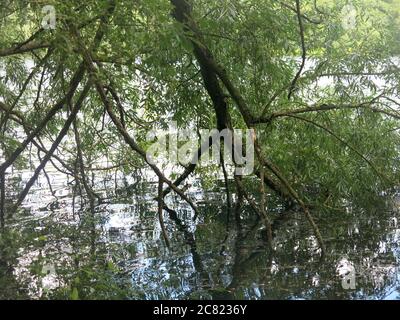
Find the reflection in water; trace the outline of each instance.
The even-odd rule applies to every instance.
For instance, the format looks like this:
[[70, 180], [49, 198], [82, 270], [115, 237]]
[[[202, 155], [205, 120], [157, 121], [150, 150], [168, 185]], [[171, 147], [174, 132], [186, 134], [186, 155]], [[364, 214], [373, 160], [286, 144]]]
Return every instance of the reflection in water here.
[[[326, 258], [321, 260], [316, 240], [301, 214], [294, 211], [273, 212], [274, 252], [268, 251], [265, 230], [255, 214], [246, 206], [237, 206], [227, 227], [224, 188], [207, 192], [202, 189], [199, 181], [191, 181], [191, 196], [199, 204], [202, 215], [193, 223], [191, 209], [172, 196], [166, 200], [165, 215], [166, 228], [172, 245], [169, 251], [165, 246], [158, 220], [155, 197], [157, 185], [143, 174], [120, 177], [97, 172], [92, 182], [103, 201], [91, 209], [90, 204], [73, 185], [72, 181], [56, 171], [49, 170], [48, 177], [52, 187], [49, 191], [47, 178], [42, 176], [25, 202], [23, 208], [8, 221], [9, 226], [0, 243], [0, 298], [52, 298], [93, 299], [97, 298], [162, 299], [319, 299], [400, 299], [399, 243], [400, 235], [398, 202], [383, 198], [381, 204], [376, 203], [369, 208], [357, 209], [347, 206], [347, 210], [315, 213], [327, 246]], [[28, 171], [8, 174], [7, 200], [15, 198], [29, 175]], [[352, 277], [353, 288], [344, 286], [346, 277]]]

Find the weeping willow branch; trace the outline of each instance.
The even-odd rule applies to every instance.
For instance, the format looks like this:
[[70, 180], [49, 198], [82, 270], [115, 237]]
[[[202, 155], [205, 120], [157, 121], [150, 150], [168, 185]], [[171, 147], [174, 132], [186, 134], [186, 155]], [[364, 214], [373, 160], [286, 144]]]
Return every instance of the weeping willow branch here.
[[325, 247], [323, 239], [318, 227], [313, 218], [308, 208], [304, 202], [289, 182], [276, 166], [266, 158], [262, 156], [261, 149], [259, 145], [258, 141], [255, 136], [254, 143], [256, 154], [261, 166], [264, 166], [272, 172], [282, 183], [288, 191], [290, 195], [300, 206], [306, 218], [310, 224], [316, 237], [320, 247], [322, 255], [325, 253]]
[[270, 107], [275, 100], [287, 89], [287, 85], [284, 86], [280, 88], [280, 89], [276, 91], [263, 108], [262, 112], [261, 113], [259, 118], [263, 118], [267, 112], [269, 107]]
[[[188, 32], [187, 36], [194, 48], [193, 52], [200, 65], [204, 85], [212, 101], [217, 120], [217, 126], [219, 130], [231, 127], [229, 119], [229, 114], [227, 108], [226, 97], [219, 83], [218, 76], [236, 103], [248, 127], [250, 127], [253, 119], [249, 108], [237, 89], [234, 86], [226, 74], [225, 70], [217, 65], [214, 60], [213, 56], [209, 49], [202, 43], [201, 31], [199, 30], [191, 17], [191, 9], [186, 0], [170, 0], [174, 7], [173, 15], [177, 21], [183, 24], [184, 30]], [[285, 194], [284, 189], [267, 175], [265, 173], [264, 179], [269, 187], [279, 194]], [[196, 165], [191, 164], [187, 170], [177, 179], [175, 183], [180, 183], [195, 170]], [[201, 156], [200, 149], [197, 154]], [[210, 147], [213, 142], [209, 142]], [[191, 33], [195, 34], [192, 37]]]
[[[55, 154], [53, 154], [51, 158], [55, 159], [65, 170], [60, 169], [54, 162], [52, 159], [49, 160], [53, 166], [56, 170], [63, 174], [72, 176], [76, 180], [80, 182], [82, 178], [77, 175], [75, 170], [65, 162], [65, 161]], [[10, 119], [14, 121], [18, 124], [21, 125], [25, 133], [29, 135], [33, 129], [28, 123], [23, 115], [15, 111], [11, 113]], [[38, 136], [32, 140], [32, 144], [41, 152], [45, 154], [49, 152], [45, 147], [39, 136]], [[9, 110], [7, 106], [1, 103], [0, 104], [0, 109], [5, 111]], [[34, 140], [37, 139], [38, 141]]]
[[35, 170], [34, 174], [31, 178], [27, 183], [24, 189], [20, 194], [16, 203], [15, 207], [19, 207], [22, 203], [32, 187], [39, 176], [40, 172], [44, 169], [47, 163], [56, 149], [57, 149], [59, 145], [67, 133], [72, 123], [76, 117], [82, 106], [85, 99], [86, 98], [91, 86], [89, 81], [85, 86], [76, 102], [72, 111], [60, 132], [49, 150], [45, 155], [39, 166]]
[[[238, 91], [227, 76], [225, 70], [215, 63], [212, 52], [203, 43], [202, 33], [197, 26], [191, 15], [191, 7], [187, 0], [171, 0], [174, 9], [172, 14], [177, 21], [183, 25], [186, 36], [191, 43], [194, 49], [194, 53], [201, 67], [204, 82], [207, 90], [212, 100], [218, 120], [227, 127], [226, 125], [228, 120], [226, 117], [226, 105], [225, 96], [219, 85], [216, 75], [220, 78], [222, 82], [236, 103], [242, 115], [247, 123], [251, 123], [252, 118], [253, 118], [246, 103]], [[213, 87], [208, 86], [212, 83]]]
[[17, 122], [18, 124], [22, 124], [24, 120], [24, 116], [19, 112], [14, 110], [11, 110], [10, 106], [8, 106], [2, 102], [0, 100], [0, 111], [2, 111], [9, 115], [13, 121]]
[[[82, 178], [77, 175], [77, 170], [75, 170], [70, 166], [62, 159], [57, 155], [53, 154], [51, 158], [49, 160], [53, 167], [59, 172], [68, 176], [72, 176], [75, 180], [80, 181], [81, 181]], [[37, 141], [34, 139], [32, 140], [32, 144], [41, 152], [47, 155], [48, 151], [41, 140], [39, 136], [35, 138], [39, 141]], [[27, 122], [24, 117], [21, 117], [16, 123], [21, 124], [26, 134], [29, 134], [32, 129], [27, 123]], [[52, 159], [56, 160], [65, 170], [60, 169], [54, 162]]]
[[328, 133], [355, 153], [367, 163], [373, 170], [382, 180], [391, 183], [393, 182], [384, 174], [368, 159], [358, 150], [353, 146], [340, 137], [338, 135], [328, 128], [324, 126], [309, 119], [294, 115], [288, 115], [288, 117], [294, 118], [308, 123], [313, 125], [323, 130]]
[[[74, 74], [70, 82], [69, 89], [66, 95], [53, 106], [46, 115], [45, 117], [35, 129], [31, 131], [27, 138], [22, 143], [0, 167], [0, 176], [4, 175], [8, 167], [12, 165], [19, 156], [25, 149], [39, 134], [47, 125], [50, 120], [66, 105], [70, 104], [77, 89], [85, 74], [84, 62], [82, 62]], [[28, 182], [25, 188], [17, 199], [16, 208], [22, 203], [32, 186], [39, 176], [40, 172], [44, 168], [61, 141], [67, 132], [72, 122], [75, 118], [87, 93], [81, 95], [83, 101], [78, 101], [75, 106], [74, 112], [70, 116], [50, 149], [46, 154], [33, 176]], [[96, 32], [94, 39], [90, 47], [93, 52], [96, 52], [105, 34], [105, 25], [115, 9], [115, 2], [111, 0], [104, 15], [102, 15], [100, 25]], [[40, 48], [38, 47], [32, 46], [32, 42], [29, 43], [18, 48], [18, 46], [11, 50], [11, 54], [20, 53], [34, 50]], [[89, 82], [82, 92], [89, 91], [90, 87]], [[4, 202], [1, 202], [0, 207], [4, 207]], [[6, 51], [0, 51], [0, 56]], [[11, 108], [7, 108], [12, 112]]]
[[[174, 8], [173, 15], [177, 21], [183, 24], [185, 30], [191, 33], [187, 32], [188, 39], [192, 42], [196, 56], [200, 63], [204, 65], [209, 71], [215, 73], [219, 78], [235, 102], [242, 117], [248, 128], [251, 128], [254, 120], [249, 107], [237, 88], [234, 85], [228, 76], [224, 68], [218, 65], [210, 51], [204, 43], [199, 30], [191, 15], [191, 7], [186, 0], [170, 0]], [[254, 139], [255, 149], [260, 151], [257, 152], [260, 163], [273, 173], [287, 190], [288, 190], [290, 195], [302, 208], [307, 219], [311, 225], [315, 234], [321, 249], [324, 254], [325, 248], [321, 234], [308, 209], [291, 185], [275, 166], [261, 155], [260, 148], [256, 139]]]
[[273, 113], [266, 117], [261, 117], [253, 120], [253, 124], [268, 123], [272, 121], [277, 118], [290, 116], [298, 114], [318, 112], [325, 111], [339, 110], [352, 109], [359, 109], [363, 108], [375, 112], [384, 114], [395, 119], [400, 119], [400, 115], [392, 111], [385, 110], [377, 107], [372, 106], [373, 103], [376, 103], [377, 99], [372, 99], [374, 100], [353, 105], [341, 105], [323, 104], [316, 106], [310, 106], [305, 108], [301, 108], [292, 110], [285, 110]]
[[154, 172], [154, 173], [185, 201], [188, 203], [195, 213], [195, 219], [199, 213], [193, 202], [185, 195], [183, 191], [174, 185], [170, 180], [165, 177], [158, 167], [147, 159], [146, 153], [135, 141], [126, 130], [121, 122], [115, 114], [112, 105], [107, 96], [105, 91], [105, 87], [98, 77], [97, 71], [90, 53], [84, 45], [83, 46], [82, 40], [78, 31], [73, 25], [70, 25], [71, 31], [78, 45], [85, 63], [85, 65], [96, 88], [98, 94], [109, 116], [119, 132], [126, 142], [142, 159]]
[[110, 86], [106, 86], [106, 88], [111, 94], [114, 100], [119, 112], [121, 123], [126, 130], [125, 113], [125, 112], [118, 95], [113, 88], [112, 85], [108, 85]]
[[300, 0], [296, 0], [296, 10], [299, 28], [300, 37], [301, 41], [302, 56], [301, 59], [302, 59], [300, 67], [293, 80], [289, 89], [288, 97], [289, 101], [296, 87], [297, 82], [301, 75], [305, 66], [306, 58], [307, 53], [305, 44], [304, 29], [301, 12], [300, 4]]
[[[190, 161], [192, 162], [186, 167], [184, 171], [173, 183], [176, 186], [178, 186], [188, 178], [195, 170], [197, 166], [197, 162]], [[193, 159], [200, 159], [203, 153], [203, 152], [207, 152], [200, 147], [194, 154], [192, 158]], [[164, 197], [169, 193], [171, 192], [171, 188], [167, 187], [163, 192], [163, 197]], [[209, 149], [212, 146], [213, 142], [212, 138], [210, 137], [208, 141], [208, 145]], [[208, 147], [207, 150], [208, 152]]]
[[[53, 197], [55, 197], [57, 200], [58, 198], [55, 193], [52, 186], [50, 178], [48, 175], [48, 174], [44, 167], [43, 169], [43, 173], [46, 179], [48, 187]], [[43, 160], [40, 153], [40, 152], [39, 148], [37, 151], [37, 155], [40, 162], [44, 161]]]
[[29, 42], [21, 45], [19, 44], [11, 48], [1, 49], [0, 50], [0, 57], [5, 57], [13, 55], [25, 53], [30, 52], [41, 49], [49, 48], [50, 44], [45, 42], [35, 41], [31, 41]]
[[[301, 13], [301, 17], [305, 20], [310, 23], [315, 24], [317, 25], [322, 23], [323, 22], [322, 19], [318, 20], [315, 20]], [[298, 9], [290, 5], [283, 1], [279, 1], [280, 4], [284, 7], [292, 11], [297, 14], [299, 12]], [[323, 14], [322, 13], [317, 10], [318, 13], [321, 14]]]
[[176, 193], [185, 201], [189, 204], [192, 209], [194, 210], [195, 214], [194, 218], [198, 217], [198, 212], [197, 208], [191, 200], [185, 195], [183, 191], [173, 184], [170, 180], [165, 177], [157, 166], [147, 160], [146, 154], [144, 150], [142, 150], [136, 142], [123, 127], [122, 123], [120, 121], [113, 112], [112, 107], [105, 95], [103, 88], [98, 81], [96, 85], [100, 96], [103, 101], [106, 105], [107, 110], [108, 114], [121, 135], [122, 135], [129, 146], [143, 159], [159, 178], [163, 181]]
[[[62, 109], [67, 102], [71, 100], [79, 84], [83, 78], [85, 72], [83, 67], [80, 67], [75, 73], [71, 81], [69, 91], [58, 103], [49, 110], [45, 117], [35, 129], [31, 130], [26, 139], [14, 151], [0, 167], [0, 177], [4, 177], [7, 169], [9, 167], [13, 164], [30, 143], [32, 143], [39, 134], [46, 126], [51, 119], [56, 115], [58, 111]], [[34, 175], [28, 183], [26, 187], [22, 192], [17, 201], [16, 208], [22, 203], [38, 176], [41, 170], [41, 169], [37, 171], [36, 170]], [[22, 115], [14, 111], [9, 107], [2, 103], [0, 103], [0, 108], [4, 110], [10, 114], [15, 116], [17, 120], [24, 124], [24, 119]], [[0, 208], [4, 219], [4, 205], [5, 199], [0, 199]], [[46, 155], [42, 163], [48, 161], [46, 152]], [[5, 184], [2, 189], [3, 191], [5, 188]], [[42, 166], [38, 166], [44, 168], [45, 164]]]
[[75, 92], [85, 73], [85, 69], [83, 68], [83, 64], [81, 64], [71, 80], [69, 89], [67, 95], [62, 98], [58, 103], [50, 109], [44, 118], [35, 129], [31, 131], [27, 138], [23, 141], [0, 167], [0, 173], [5, 171], [8, 167], [12, 165], [19, 156], [38, 134], [46, 127], [48, 123], [57, 113], [60, 110], [71, 100]]
[[28, 85], [32, 79], [35, 75], [37, 71], [48, 59], [51, 55], [52, 51], [50, 48], [47, 53], [43, 59], [39, 62], [31, 72], [25, 81], [18, 95], [11, 106], [10, 106], [1, 120], [0, 125], [0, 131], [3, 126], [5, 131], [7, 121], [8, 121], [10, 114], [11, 114], [18, 103], [21, 97], [22, 97], [26, 90]]

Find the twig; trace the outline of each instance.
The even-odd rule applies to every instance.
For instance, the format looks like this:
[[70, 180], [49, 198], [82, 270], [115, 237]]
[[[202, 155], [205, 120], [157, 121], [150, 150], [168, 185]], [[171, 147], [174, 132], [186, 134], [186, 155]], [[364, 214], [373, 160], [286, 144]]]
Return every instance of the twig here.
[[296, 0], [296, 9], [299, 27], [301, 41], [302, 57], [302, 61], [299, 69], [296, 75], [291, 84], [288, 95], [288, 97], [289, 101], [291, 97], [296, 86], [297, 81], [300, 77], [303, 70], [305, 66], [306, 58], [307, 51], [306, 50], [304, 34], [304, 28], [302, 20], [300, 4], [300, 0]]

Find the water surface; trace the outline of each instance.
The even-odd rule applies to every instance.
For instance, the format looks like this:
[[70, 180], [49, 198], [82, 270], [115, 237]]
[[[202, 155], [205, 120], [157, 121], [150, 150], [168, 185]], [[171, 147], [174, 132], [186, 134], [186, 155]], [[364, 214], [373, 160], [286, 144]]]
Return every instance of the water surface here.
[[[339, 209], [313, 213], [326, 242], [327, 252], [323, 260], [315, 238], [301, 213], [294, 209], [286, 211], [278, 207], [271, 207], [269, 213], [274, 222], [274, 252], [269, 251], [263, 226], [250, 207], [242, 206], [237, 212], [242, 217], [239, 224], [233, 210], [227, 215], [226, 198], [222, 182], [205, 192], [199, 180], [192, 180], [188, 195], [198, 204], [201, 214], [195, 222], [190, 207], [173, 196], [168, 197], [167, 202], [172, 211], [163, 213], [171, 245], [170, 249], [166, 247], [159, 224], [155, 197], [157, 185], [139, 171], [129, 176], [115, 175], [99, 171], [93, 172], [93, 183], [104, 200], [91, 213], [87, 202], [73, 186], [71, 179], [53, 170], [48, 170], [49, 181], [42, 175], [26, 200], [22, 209], [8, 220], [8, 227], [1, 241], [0, 282], [0, 298], [85, 299], [400, 299], [399, 201], [397, 195], [385, 196], [362, 208], [346, 205]], [[31, 174], [29, 170], [8, 174], [7, 198], [11, 202]], [[345, 287], [343, 278], [354, 272], [354, 288]], [[50, 182], [54, 196], [49, 189]]]

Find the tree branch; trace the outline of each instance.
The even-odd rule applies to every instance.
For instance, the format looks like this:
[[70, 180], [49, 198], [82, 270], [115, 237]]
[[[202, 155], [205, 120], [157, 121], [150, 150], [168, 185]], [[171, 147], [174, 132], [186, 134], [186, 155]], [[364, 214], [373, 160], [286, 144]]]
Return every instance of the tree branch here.
[[286, 117], [294, 115], [299, 114], [314, 112], [327, 111], [349, 109], [354, 109], [365, 108], [374, 112], [382, 113], [386, 115], [396, 119], [400, 119], [400, 115], [388, 110], [381, 109], [377, 107], [373, 107], [372, 104], [376, 102], [375, 98], [374, 100], [354, 105], [342, 105], [322, 104], [317, 106], [313, 106], [292, 110], [285, 110], [273, 113], [267, 117], [261, 117], [253, 121], [253, 124], [269, 123], [275, 119], [281, 117]]
[[50, 44], [45, 42], [33, 41], [22, 45], [17, 45], [11, 48], [1, 49], [0, 50], [0, 57], [5, 57], [13, 55], [18, 54], [29, 52], [40, 49], [49, 48]]
[[296, 87], [296, 84], [301, 75], [302, 72], [305, 66], [307, 52], [306, 51], [304, 32], [304, 28], [302, 20], [300, 4], [300, 0], [296, 0], [296, 9], [299, 27], [300, 37], [301, 38], [302, 60], [300, 67], [298, 71], [293, 80], [289, 89], [288, 97], [289, 101]]

